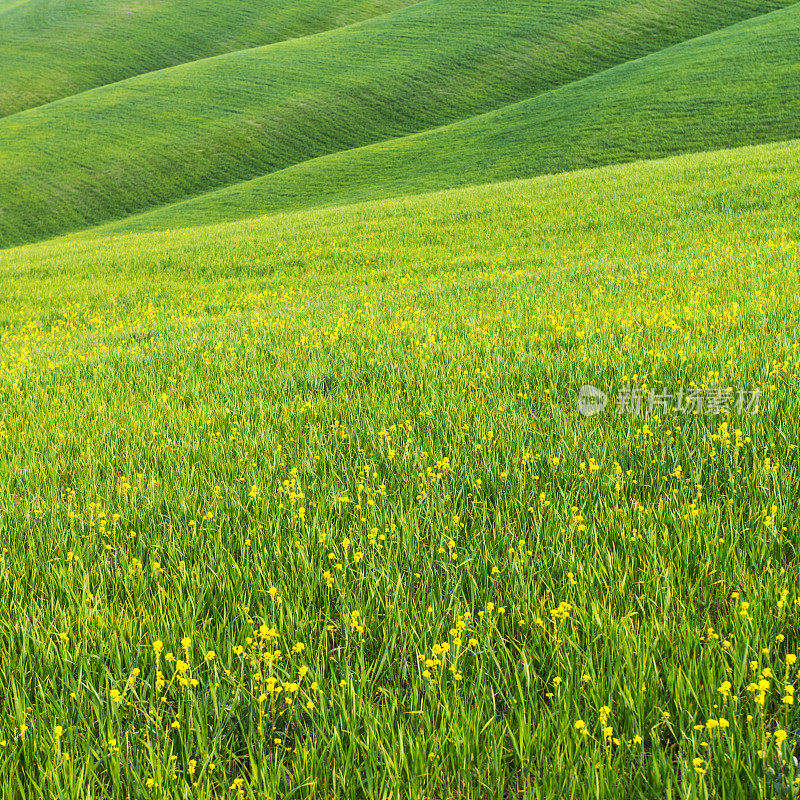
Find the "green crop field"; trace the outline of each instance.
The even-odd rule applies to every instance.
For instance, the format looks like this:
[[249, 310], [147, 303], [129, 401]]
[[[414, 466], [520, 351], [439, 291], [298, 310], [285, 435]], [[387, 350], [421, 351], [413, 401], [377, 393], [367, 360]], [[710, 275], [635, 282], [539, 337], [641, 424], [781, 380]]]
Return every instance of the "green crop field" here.
[[[798, 642], [798, 290], [800, 144], [796, 142], [210, 228], [38, 245], [0, 255], [2, 338], [0, 649], [0, 765], [6, 796], [485, 797], [517, 796], [786, 796], [800, 776], [791, 756], [800, 727], [794, 699]], [[729, 413], [576, 414], [576, 395], [583, 382], [608, 391], [722, 387], [763, 392], [759, 410]]]
[[0, 312], [0, 800], [306, 800], [800, 799], [800, 104], [800, 3], [651, 0], [353, 0], [216, 4], [107, 0], [0, 0]]

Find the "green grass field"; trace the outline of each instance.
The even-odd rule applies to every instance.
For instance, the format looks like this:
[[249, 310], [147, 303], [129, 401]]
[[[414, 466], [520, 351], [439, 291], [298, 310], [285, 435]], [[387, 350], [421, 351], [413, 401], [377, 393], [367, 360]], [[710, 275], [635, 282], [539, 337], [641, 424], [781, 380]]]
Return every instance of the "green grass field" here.
[[351, 0], [205, 4], [172, 0], [0, 0], [0, 800], [712, 800], [800, 800], [800, 337], [800, 4], [773, 0], [506, 0]]
[[386, 15], [325, 33], [194, 62], [108, 85], [0, 120], [0, 244], [22, 243], [132, 214], [324, 155], [427, 129], [523, 99], [778, 5], [774, 0], [748, 0], [722, 6], [709, 0], [685, 3], [608, 0], [577, 6], [573, 0], [519, 0], [494, 4], [469, 0], [429, 0]]
[[[0, 773], [3, 797], [793, 797], [796, 790], [798, 605], [798, 290], [800, 143], [792, 142], [190, 230], [46, 243], [0, 253], [0, 395], [0, 537]], [[577, 414], [575, 397], [584, 382], [608, 391], [701, 389], [762, 390], [758, 413], [721, 413]]]

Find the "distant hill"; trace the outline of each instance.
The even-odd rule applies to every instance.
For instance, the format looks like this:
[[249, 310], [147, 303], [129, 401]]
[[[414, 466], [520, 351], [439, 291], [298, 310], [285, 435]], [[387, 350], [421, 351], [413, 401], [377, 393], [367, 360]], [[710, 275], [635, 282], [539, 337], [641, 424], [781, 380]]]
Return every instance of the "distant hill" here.
[[197, 225], [284, 210], [352, 202], [563, 171], [609, 163], [800, 137], [800, 62], [796, 45], [800, 38], [800, 6], [793, 6], [666, 50], [502, 109], [431, 131], [317, 159], [110, 225], [109, 230], [153, 229]]
[[273, 0], [218, 0], [212, 4], [191, 0], [23, 0], [0, 0], [0, 117], [128, 77], [198, 59], [314, 33], [372, 17], [408, 5], [416, 0], [294, 0], [290, 3]]
[[[532, 97], [679, 42], [784, 4], [743, 0], [721, 6], [709, 0], [682, 3], [617, 0], [577, 3], [572, 0], [513, 0], [501, 3], [472, 0], [429, 0], [394, 12], [325, 33], [184, 64], [105, 86], [0, 120], [0, 244], [11, 244], [54, 235], [137, 213], [323, 156], [422, 131]], [[627, 153], [650, 155], [654, 143], [649, 129], [642, 140], [636, 128], [606, 131], [589, 147], [577, 138], [566, 152], [569, 139], [602, 104], [603, 78], [594, 90], [591, 83], [539, 102], [537, 116], [524, 109], [507, 111], [509, 136], [516, 140], [515, 114], [522, 113], [528, 126], [547, 131], [549, 155], [540, 158], [536, 170], [611, 160]], [[485, 169], [467, 162], [474, 157], [465, 151], [463, 171], [475, 180], [491, 180], [510, 171], [492, 166], [505, 160], [504, 121], [499, 120], [497, 147], [479, 154]], [[421, 155], [419, 164], [396, 178], [403, 191], [436, 186], [435, 176], [425, 175], [434, 160]], [[777, 28], [780, 52], [766, 54], [780, 67], [797, 57]], [[778, 86], [782, 104], [793, 107], [794, 89]], [[465, 128], [466, 139], [480, 135], [484, 122]], [[668, 81], [669, 63], [663, 65], [654, 79]], [[681, 112], [702, 115], [701, 103]], [[797, 17], [789, 12], [782, 22], [793, 26]], [[686, 76], [686, 88], [704, 77]], [[610, 86], [622, 85], [625, 71]], [[642, 66], [628, 67], [634, 77]], [[734, 43], [747, 44], [732, 33]], [[655, 96], [651, 85], [646, 102]]]

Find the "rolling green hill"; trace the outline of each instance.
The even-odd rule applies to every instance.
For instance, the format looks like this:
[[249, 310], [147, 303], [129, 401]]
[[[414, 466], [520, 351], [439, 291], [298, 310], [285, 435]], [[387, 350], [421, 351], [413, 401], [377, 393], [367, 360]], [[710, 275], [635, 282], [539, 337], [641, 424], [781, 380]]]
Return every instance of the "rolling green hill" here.
[[[311, 270], [360, 284], [362, 273], [387, 271], [402, 274], [404, 264], [433, 277], [445, 266], [514, 268], [519, 261], [575, 272], [572, 261], [611, 264], [602, 253], [615, 252], [619, 268], [630, 270], [630, 252], [636, 253], [636, 268], [657, 271], [672, 250], [694, 242], [686, 231], [702, 231], [701, 244], [683, 259], [708, 258], [707, 240], [727, 253], [728, 243], [742, 236], [745, 229], [755, 228], [796, 244], [782, 252], [795, 253], [800, 244], [800, 139], [796, 140], [623, 164], [329, 208], [300, 210], [256, 218], [172, 230], [116, 232], [110, 226], [0, 251], [0, 279], [15, 287], [30, 281], [41, 302], [71, 302], [100, 295], [133, 292], [142, 302], [158, 291], [151, 277], [167, 292], [172, 284], [225, 281], [229, 290], [239, 292], [243, 280], [258, 280], [265, 276], [295, 280]], [[9, 305], [28, 300], [19, 295], [6, 300]], [[553, 263], [546, 260], [555, 250], [561, 254]]]
[[602, 164], [800, 137], [800, 96], [794, 89], [800, 85], [800, 4], [731, 27], [502, 109], [431, 131], [321, 158], [107, 226], [109, 230], [168, 228], [237, 219], [280, 210], [350, 202], [570, 170]]
[[407, 5], [416, 0], [301, 0], [289, 3], [272, 0], [256, 3], [251, 0], [219, 0], [213, 3], [172, 0], [0, 0], [0, 117], [105, 84], [188, 61], [314, 33], [369, 18]]
[[[427, 129], [532, 96], [682, 40], [786, 3], [749, 0], [721, 6], [708, 0], [683, 3], [604, 0], [589, 4], [524, 0], [503, 3], [472, 0], [431, 0], [351, 26], [312, 36], [181, 65], [100, 88], [0, 120], [0, 243], [9, 244], [49, 236], [131, 214], [283, 168], [315, 157]], [[486, 152], [483, 157], [490, 164], [496, 155]], [[591, 103], [604, 102], [598, 94]]]

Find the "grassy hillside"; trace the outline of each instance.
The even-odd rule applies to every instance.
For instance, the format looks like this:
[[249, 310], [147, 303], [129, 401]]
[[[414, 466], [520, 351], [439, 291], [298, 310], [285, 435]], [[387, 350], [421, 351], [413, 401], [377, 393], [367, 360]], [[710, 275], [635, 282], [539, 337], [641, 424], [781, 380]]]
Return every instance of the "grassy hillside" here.
[[[594, 798], [792, 797], [796, 767], [800, 641], [797, 490], [800, 479], [800, 272], [800, 142], [626, 166], [203, 229], [45, 244], [0, 252], [0, 785], [7, 798], [240, 798], [561, 797]], [[669, 410], [616, 414], [614, 397], [625, 388], [672, 394]], [[730, 388], [730, 413], [694, 413], [677, 407], [678, 388], [699, 388], [703, 401]], [[613, 405], [591, 419], [577, 414], [576, 395], [584, 382], [608, 391]], [[738, 391], [763, 391], [757, 412], [736, 409]]]
[[723, 5], [707, 0], [680, 3], [607, 0], [577, 5], [571, 0], [493, 2], [474, 0], [430, 0], [381, 17], [327, 33], [182, 65], [101, 88], [0, 120], [0, 243], [8, 244], [47, 236], [129, 214], [292, 165], [314, 157], [429, 128], [515, 101], [781, 3], [749, 0]]
[[193, 0], [143, 0], [133, 3], [121, 0], [0, 0], [0, 117], [105, 84], [111, 83], [142, 73], [209, 56], [309, 34], [368, 18], [408, 5], [412, 0], [296, 0], [288, 4], [279, 0], [221, 0], [206, 4]]
[[109, 231], [167, 228], [237, 219], [287, 209], [345, 203], [575, 169], [609, 163], [800, 137], [800, 56], [796, 44], [800, 37], [800, 4], [720, 31], [494, 112], [430, 131], [320, 158], [107, 226]]

